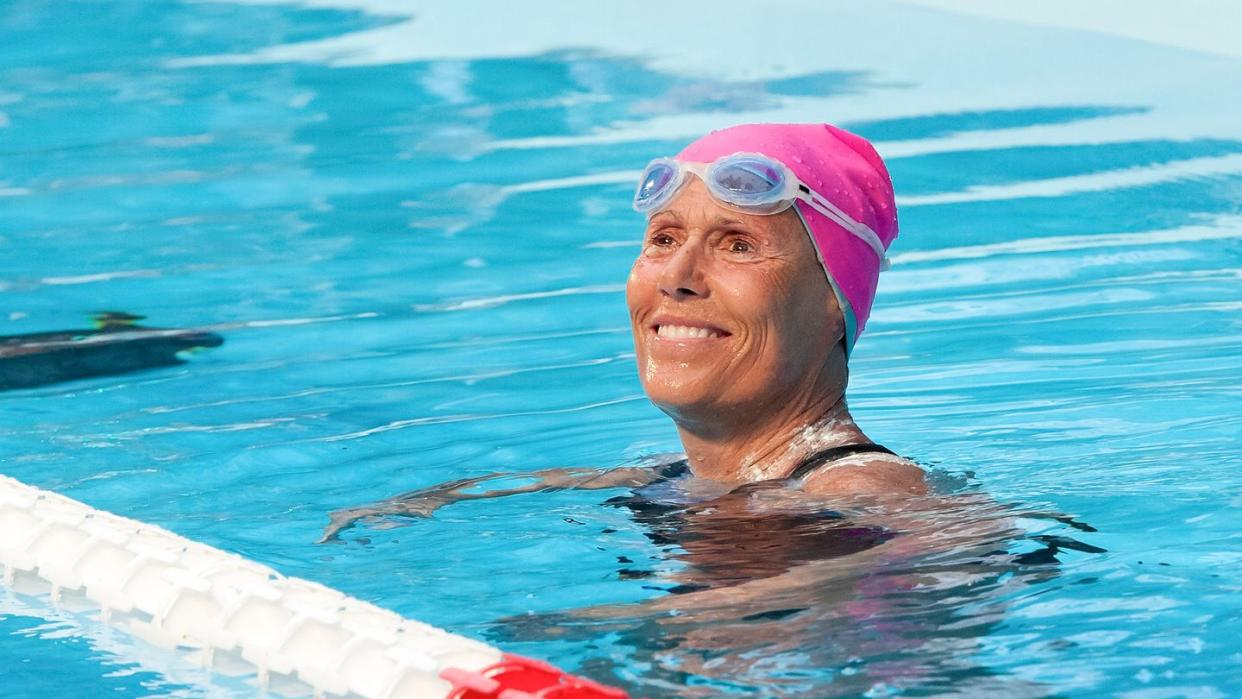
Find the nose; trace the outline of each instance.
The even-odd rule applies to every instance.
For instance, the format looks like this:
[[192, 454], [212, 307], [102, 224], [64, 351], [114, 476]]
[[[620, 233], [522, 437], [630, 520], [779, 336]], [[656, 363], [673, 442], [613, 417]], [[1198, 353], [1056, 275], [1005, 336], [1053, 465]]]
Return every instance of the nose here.
[[679, 247], [667, 261], [661, 273], [659, 280], [660, 290], [663, 295], [678, 301], [696, 297], [706, 297], [708, 290], [701, 250], [695, 245], [687, 244]]

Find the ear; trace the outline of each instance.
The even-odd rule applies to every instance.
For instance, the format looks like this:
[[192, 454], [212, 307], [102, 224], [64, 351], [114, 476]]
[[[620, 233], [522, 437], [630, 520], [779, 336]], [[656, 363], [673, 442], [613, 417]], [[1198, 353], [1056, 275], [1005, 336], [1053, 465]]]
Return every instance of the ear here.
[[850, 376], [845, 333], [845, 318], [835, 291], [825, 278], [825, 284], [829, 287], [823, 307], [829, 322], [829, 329], [831, 340], [831, 347], [826, 359], [829, 370], [835, 378], [834, 382], [840, 385], [844, 398], [844, 390], [848, 385]]
[[830, 319], [831, 334], [833, 339], [833, 344], [844, 343], [845, 339], [845, 319], [835, 292], [828, 283], [828, 289], [824, 303], [825, 317]]

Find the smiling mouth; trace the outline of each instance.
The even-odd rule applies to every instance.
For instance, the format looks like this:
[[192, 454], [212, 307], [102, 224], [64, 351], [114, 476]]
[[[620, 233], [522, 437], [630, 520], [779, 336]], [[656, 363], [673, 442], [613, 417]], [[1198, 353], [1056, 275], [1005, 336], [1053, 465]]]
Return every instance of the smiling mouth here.
[[680, 340], [710, 339], [723, 337], [728, 334], [711, 328], [668, 324], [660, 324], [655, 327], [657, 336], [663, 339]]

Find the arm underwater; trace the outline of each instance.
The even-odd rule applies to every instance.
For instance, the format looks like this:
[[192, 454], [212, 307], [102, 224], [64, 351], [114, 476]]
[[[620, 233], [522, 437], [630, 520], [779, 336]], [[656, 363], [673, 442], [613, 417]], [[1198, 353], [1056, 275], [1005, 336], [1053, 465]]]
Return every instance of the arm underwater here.
[[58, 331], [13, 335], [0, 335], [0, 391], [41, 386], [64, 381], [112, 375], [184, 363], [177, 353], [189, 350], [221, 346], [224, 340], [220, 335], [199, 330], [156, 328], [136, 325], [143, 317], [126, 313], [108, 311], [94, 314], [94, 329]]

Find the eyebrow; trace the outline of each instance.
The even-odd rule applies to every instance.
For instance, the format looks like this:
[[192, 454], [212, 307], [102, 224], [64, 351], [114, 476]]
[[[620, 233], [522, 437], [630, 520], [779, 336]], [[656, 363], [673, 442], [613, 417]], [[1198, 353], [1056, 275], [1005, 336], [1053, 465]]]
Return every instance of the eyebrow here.
[[[733, 226], [743, 226], [747, 224], [740, 219], [719, 215], [710, 221], [708, 228], [715, 229]], [[669, 210], [665, 210], [652, 216], [648, 223], [655, 222], [662, 218], [671, 218], [673, 223], [681, 226], [684, 222], [683, 218], [676, 212]]]
[[724, 216], [717, 216], [711, 223], [711, 228], [720, 228], [734, 226], [744, 226], [747, 224], [740, 219], [732, 218]]
[[648, 221], [649, 225], [662, 219], [672, 219], [672, 223], [681, 224], [682, 220], [679, 214], [669, 210], [663, 210], [651, 216]]

